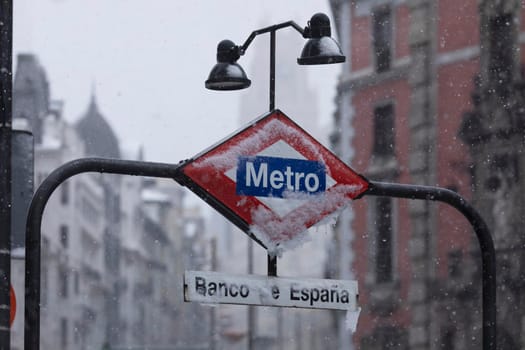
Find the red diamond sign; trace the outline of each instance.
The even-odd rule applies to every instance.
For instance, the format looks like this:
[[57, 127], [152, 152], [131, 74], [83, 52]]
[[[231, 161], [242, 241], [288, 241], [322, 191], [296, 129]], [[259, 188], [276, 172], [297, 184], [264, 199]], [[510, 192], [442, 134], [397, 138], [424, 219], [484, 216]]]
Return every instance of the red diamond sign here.
[[198, 155], [181, 166], [179, 180], [274, 254], [285, 248], [299, 245], [306, 230], [347, 205], [349, 201], [368, 189], [368, 181], [350, 168], [326, 148], [279, 110], [275, 110], [259, 119], [224, 141]]

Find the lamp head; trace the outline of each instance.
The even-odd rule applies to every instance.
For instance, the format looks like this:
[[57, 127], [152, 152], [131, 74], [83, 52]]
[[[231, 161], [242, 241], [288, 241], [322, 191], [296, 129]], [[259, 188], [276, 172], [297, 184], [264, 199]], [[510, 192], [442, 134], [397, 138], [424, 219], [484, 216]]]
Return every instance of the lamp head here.
[[345, 61], [345, 57], [342, 53], [340, 46], [331, 36], [331, 29], [329, 17], [322, 13], [318, 13], [313, 15], [304, 31], [304, 37], [309, 39], [302, 50], [301, 56], [297, 60], [299, 65], [310, 65], [325, 64], [340, 63]]
[[247, 77], [242, 67], [236, 63], [240, 56], [239, 47], [229, 40], [222, 40], [217, 47], [217, 64], [212, 69], [207, 80], [205, 82], [205, 87], [212, 90], [237, 90], [246, 88], [250, 86], [251, 82]]

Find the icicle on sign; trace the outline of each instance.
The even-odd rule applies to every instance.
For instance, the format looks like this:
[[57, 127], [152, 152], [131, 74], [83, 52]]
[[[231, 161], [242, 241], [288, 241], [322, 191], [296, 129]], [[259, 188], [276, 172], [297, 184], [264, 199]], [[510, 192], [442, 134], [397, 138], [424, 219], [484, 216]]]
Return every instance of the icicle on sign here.
[[271, 254], [278, 254], [282, 250], [299, 245], [306, 230], [331, 214], [341, 209], [352, 199], [363, 193], [369, 187], [366, 179], [352, 170], [332, 153], [280, 111], [276, 110], [253, 122], [229, 138], [205, 151], [188, 161], [179, 168], [178, 180], [187, 186], [234, 223], [268, 249]]

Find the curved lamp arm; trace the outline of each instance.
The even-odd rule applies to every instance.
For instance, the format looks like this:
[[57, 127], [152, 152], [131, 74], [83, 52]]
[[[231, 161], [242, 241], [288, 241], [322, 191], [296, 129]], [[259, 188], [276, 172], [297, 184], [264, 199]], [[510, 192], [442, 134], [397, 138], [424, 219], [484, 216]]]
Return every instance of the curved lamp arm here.
[[242, 46], [238, 47], [239, 53], [240, 55], [244, 55], [245, 52], [249, 46], [256, 36], [262, 34], [270, 32], [274, 32], [280, 29], [292, 26], [296, 31], [298, 31], [304, 38], [305, 30], [292, 20], [277, 24], [263, 28], [253, 31], [247, 39]]

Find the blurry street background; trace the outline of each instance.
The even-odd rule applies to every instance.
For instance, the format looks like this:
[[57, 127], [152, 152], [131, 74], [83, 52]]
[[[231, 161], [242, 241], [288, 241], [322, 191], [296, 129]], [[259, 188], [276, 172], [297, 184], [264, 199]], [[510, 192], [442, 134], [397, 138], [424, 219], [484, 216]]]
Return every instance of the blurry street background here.
[[[268, 111], [269, 35], [258, 36], [240, 61], [253, 85], [248, 90], [224, 92], [206, 90], [203, 84], [216, 61], [217, 43], [226, 38], [241, 46], [253, 30], [292, 19], [303, 28], [314, 13], [327, 13], [347, 61], [340, 65], [300, 66], [295, 62], [305, 41], [291, 27], [277, 32], [276, 73], [276, 106], [357, 171], [371, 180], [443, 187], [468, 199], [486, 221], [494, 239], [497, 255], [497, 292], [498, 350], [525, 349], [525, 180], [525, 49], [525, 10], [522, 0], [346, 0], [242, 1], [16, 0], [14, 5], [13, 128], [34, 133], [34, 188], [54, 169], [72, 159], [93, 156], [175, 163], [192, 157]], [[377, 197], [355, 200], [334, 220], [309, 230], [310, 242], [279, 257], [278, 276], [358, 280], [361, 312], [355, 333], [345, 324], [345, 312], [183, 303], [182, 277], [184, 270], [207, 270], [235, 274], [266, 274], [266, 252], [187, 190], [171, 181], [92, 174], [73, 177], [60, 186], [47, 206], [42, 229], [41, 349], [157, 349], [279, 349], [446, 350], [482, 348], [480, 247], [466, 219], [445, 204]], [[23, 349], [23, 229], [13, 231], [12, 282], [20, 302], [11, 335], [12, 349]], [[29, 150], [15, 159], [29, 160]]]

